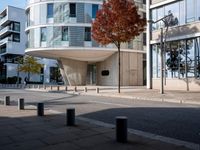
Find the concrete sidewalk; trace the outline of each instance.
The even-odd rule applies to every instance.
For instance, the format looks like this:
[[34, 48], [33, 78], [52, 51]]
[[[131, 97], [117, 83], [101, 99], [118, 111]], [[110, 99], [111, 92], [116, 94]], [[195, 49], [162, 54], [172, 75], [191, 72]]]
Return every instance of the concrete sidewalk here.
[[[191, 104], [200, 105], [200, 88], [199, 91], [178, 91], [180, 90], [173, 91], [165, 90], [165, 94], [161, 94], [160, 95], [159, 90], [150, 90], [145, 88], [147, 87], [143, 86], [133, 86], [121, 87], [121, 91], [120, 95], [117, 91], [117, 87], [115, 86], [78, 86], [76, 87], [77, 91], [74, 91], [75, 87], [71, 86], [67, 87], [67, 91], [65, 90], [65, 86], [60, 86], [55, 86], [51, 88], [50, 87], [45, 87], [45, 90], [42, 86], [39, 88], [26, 88], [29, 90], [41, 91], [50, 92], [58, 92], [58, 87], [59, 87], [59, 92], [67, 92], [71, 94], [85, 95], [98, 96], [112, 97], [119, 98], [123, 98], [139, 100], [145, 100], [156, 101], [167, 102], [180, 103]], [[99, 93], [98, 94], [96, 90], [97, 88], [99, 89]], [[85, 87], [87, 87], [87, 92], [85, 92]]]
[[123, 144], [115, 142], [115, 129], [103, 127], [98, 125], [91, 124], [77, 119], [77, 125], [74, 127], [67, 127], [65, 121], [65, 115], [56, 113], [50, 110], [45, 110], [45, 117], [36, 117], [36, 111], [34, 107], [26, 106], [24, 110], [19, 111], [16, 106], [6, 106], [0, 105], [0, 150], [29, 150], [33, 149], [46, 150], [83, 150], [109, 150], [113, 149], [118, 150], [162, 150], [186, 150], [186, 148], [169, 144], [154, 140], [152, 140], [131, 134], [128, 135], [129, 139], [128, 143]]
[[122, 89], [120, 95], [115, 88], [115, 90], [111, 90], [101, 89], [100, 87], [99, 93], [97, 93], [94, 91], [90, 91], [86, 93], [84, 92], [80, 92], [80, 94], [85, 95], [106, 96], [104, 97], [115, 97], [132, 99], [141, 100], [147, 100], [154, 101], [169, 102], [178, 103], [193, 104], [200, 105], [200, 91], [194, 91], [196, 92], [188, 91], [171, 91], [167, 90], [166, 89], [165, 94], [161, 94], [160, 95], [159, 90], [151, 90], [143, 88], [144, 87], [138, 88], [138, 87], [136, 88], [132, 87], [134, 88], [126, 89]]

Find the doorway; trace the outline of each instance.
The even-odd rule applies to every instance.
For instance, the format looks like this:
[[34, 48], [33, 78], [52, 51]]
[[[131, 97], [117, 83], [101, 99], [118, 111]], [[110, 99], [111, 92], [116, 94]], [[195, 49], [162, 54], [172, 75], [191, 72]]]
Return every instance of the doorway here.
[[87, 69], [87, 84], [90, 85], [96, 85], [96, 64], [88, 64]]

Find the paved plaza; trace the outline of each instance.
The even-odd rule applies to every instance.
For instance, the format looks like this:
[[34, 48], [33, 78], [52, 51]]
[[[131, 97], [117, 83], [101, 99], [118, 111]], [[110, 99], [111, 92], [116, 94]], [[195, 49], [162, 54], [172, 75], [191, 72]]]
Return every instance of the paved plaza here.
[[44, 150], [53, 150], [57, 149], [62, 150], [84, 150], [88, 149], [101, 150], [103, 149], [108, 150], [112, 149], [119, 150], [130, 150], [134, 149], [139, 150], [186, 150], [186, 148], [169, 144], [164, 143], [159, 141], [151, 140], [131, 134], [129, 134], [129, 139], [128, 143], [122, 144], [115, 142], [115, 130], [111, 128], [106, 128], [96, 125], [86, 123], [82, 121], [77, 120], [77, 126], [73, 127], [67, 127], [65, 124], [65, 116], [60, 114], [54, 114], [47, 110], [45, 111], [46, 115], [43, 117], [36, 117], [36, 110], [31, 107], [24, 108], [26, 109], [22, 111], [18, 111], [16, 106], [2, 106], [1, 104], [0, 108], [1, 112], [0, 117], [0, 150], [29, 150], [33, 149]]
[[[2, 144], [1, 145], [8, 149], [16, 148], [16, 139], [20, 139], [18, 136], [26, 140], [22, 140], [18, 143], [19, 149], [30, 147], [38, 145], [39, 149], [45, 148], [50, 149], [54, 149], [58, 147], [66, 148], [68, 144], [71, 149], [85, 149], [89, 147], [91, 149], [109, 149], [113, 148], [118, 149], [181, 149], [187, 149], [182, 146], [177, 145], [186, 145], [194, 149], [199, 149], [200, 131], [200, 124], [199, 120], [200, 116], [200, 112], [199, 105], [173, 103], [144, 100], [131, 99], [107, 97], [99, 96], [79, 95], [76, 93], [72, 94], [72, 92], [67, 93], [54, 91], [46, 92], [15, 89], [0, 89], [0, 99], [7, 95], [11, 96], [11, 106], [6, 107], [1, 104], [0, 122], [2, 134], [0, 135]], [[129, 138], [129, 142], [126, 144], [120, 144], [115, 142], [115, 132], [114, 128], [115, 120], [115, 116], [128, 116]], [[73, 107], [76, 109], [77, 123], [77, 127], [66, 127], [65, 115], [66, 109]], [[34, 106], [39, 102], [44, 102], [46, 111], [46, 117], [36, 117], [36, 111]], [[22, 111], [17, 111], [17, 98], [25, 98], [26, 109]], [[49, 140], [39, 140], [45, 137], [49, 137], [50, 143], [46, 142]], [[55, 133], [52, 134], [49, 130]], [[26, 137], [25, 135], [29, 136], [30, 138]], [[40, 131], [45, 131], [44, 133]]]

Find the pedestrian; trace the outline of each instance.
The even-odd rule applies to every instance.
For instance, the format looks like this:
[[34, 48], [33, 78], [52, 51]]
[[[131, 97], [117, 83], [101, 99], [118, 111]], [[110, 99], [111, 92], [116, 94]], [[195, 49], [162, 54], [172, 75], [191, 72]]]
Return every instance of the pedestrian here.
[[25, 77], [24, 81], [25, 87], [27, 84], [27, 77]]

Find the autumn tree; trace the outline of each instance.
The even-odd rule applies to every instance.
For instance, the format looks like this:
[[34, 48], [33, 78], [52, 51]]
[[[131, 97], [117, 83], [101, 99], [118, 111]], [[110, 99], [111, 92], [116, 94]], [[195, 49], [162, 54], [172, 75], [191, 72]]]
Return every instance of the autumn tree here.
[[28, 77], [28, 81], [30, 81], [30, 74], [39, 74], [41, 72], [41, 68], [44, 66], [42, 64], [38, 63], [38, 59], [31, 56], [25, 56], [23, 62], [19, 67], [18, 69], [19, 71], [27, 73]]
[[92, 36], [95, 41], [102, 45], [107, 45], [113, 43], [118, 49], [118, 62], [119, 66], [118, 71], [118, 91], [120, 94], [120, 53], [121, 43], [126, 42], [128, 42], [132, 40], [142, 32], [145, 30], [146, 20], [139, 15], [138, 12], [138, 8], [135, 4], [133, 0], [108, 0], [103, 2], [102, 8], [97, 13], [96, 18], [92, 24]]

